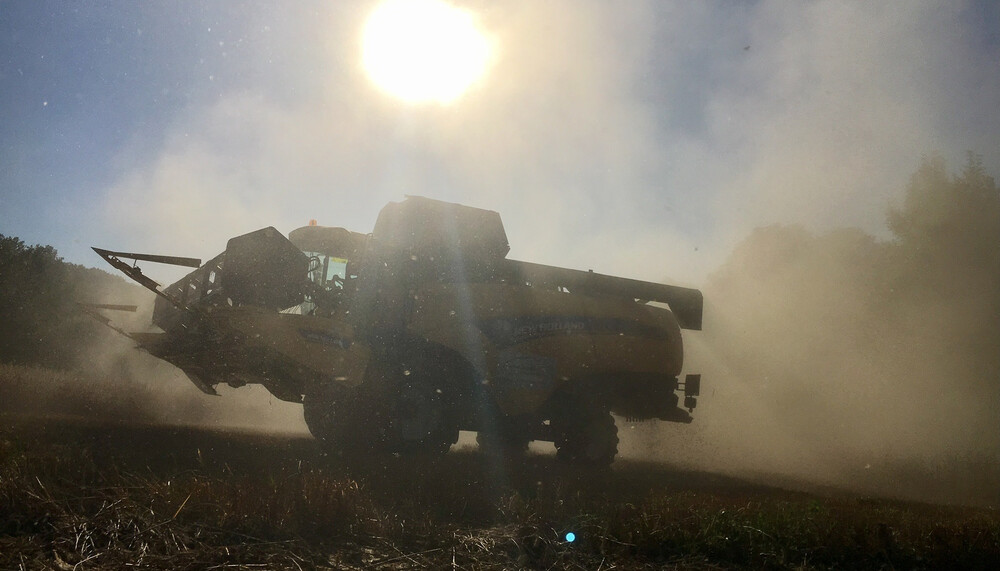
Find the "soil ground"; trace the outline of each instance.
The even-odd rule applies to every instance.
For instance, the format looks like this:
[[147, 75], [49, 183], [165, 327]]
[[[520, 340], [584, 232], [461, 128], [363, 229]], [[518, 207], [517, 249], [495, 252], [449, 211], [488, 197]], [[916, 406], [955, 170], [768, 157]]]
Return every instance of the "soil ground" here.
[[473, 569], [846, 568], [991, 568], [1000, 558], [1000, 515], [993, 509], [938, 506], [858, 496], [832, 489], [801, 491], [667, 465], [619, 460], [611, 470], [584, 470], [564, 466], [547, 454], [517, 458], [491, 457], [473, 449], [459, 449], [436, 459], [387, 456], [350, 460], [325, 456], [313, 439], [191, 428], [0, 414], [0, 569], [380, 569], [423, 568]]

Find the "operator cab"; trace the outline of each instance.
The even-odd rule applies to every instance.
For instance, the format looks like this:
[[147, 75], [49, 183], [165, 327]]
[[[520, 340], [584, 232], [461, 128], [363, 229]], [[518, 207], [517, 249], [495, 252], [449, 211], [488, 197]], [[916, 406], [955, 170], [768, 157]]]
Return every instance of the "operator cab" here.
[[339, 257], [321, 252], [302, 251], [309, 259], [308, 278], [313, 284], [326, 290], [343, 289], [346, 277], [346, 270], [348, 259]]
[[312, 220], [310, 225], [293, 230], [288, 236], [289, 241], [307, 256], [309, 263], [307, 276], [313, 287], [302, 304], [286, 311], [292, 313], [315, 314], [318, 309], [327, 313], [334, 310], [342, 294], [353, 290], [355, 275], [352, 274], [353, 266], [351, 262], [357, 260], [364, 248], [367, 235], [350, 231], [343, 228], [319, 226]]

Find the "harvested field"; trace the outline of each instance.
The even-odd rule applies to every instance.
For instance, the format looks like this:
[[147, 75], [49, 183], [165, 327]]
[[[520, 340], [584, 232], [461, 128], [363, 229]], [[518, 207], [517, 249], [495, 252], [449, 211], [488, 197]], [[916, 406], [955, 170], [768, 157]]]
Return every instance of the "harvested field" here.
[[814, 493], [790, 491], [742, 480], [657, 464], [619, 461], [611, 471], [587, 472], [562, 466], [549, 456], [533, 455], [522, 462], [487, 457], [467, 448], [437, 459], [378, 457], [349, 463], [324, 456], [310, 438], [226, 432], [213, 429], [133, 425], [7, 415], [3, 416], [0, 446], [0, 569], [399, 569], [408, 568], [502, 569], [509, 568], [631, 569], [684, 568], [987, 568], [1000, 558], [1000, 516], [991, 509], [948, 507], [857, 497], [830, 489]]

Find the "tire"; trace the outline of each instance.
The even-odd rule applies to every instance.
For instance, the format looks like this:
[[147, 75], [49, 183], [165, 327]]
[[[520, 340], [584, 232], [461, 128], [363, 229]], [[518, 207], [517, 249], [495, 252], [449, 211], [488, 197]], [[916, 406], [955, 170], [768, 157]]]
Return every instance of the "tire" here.
[[555, 435], [554, 444], [557, 450], [557, 459], [568, 463], [598, 467], [609, 466], [617, 455], [618, 435], [614, 419], [609, 411], [581, 406], [568, 406], [552, 420]]
[[334, 387], [325, 384], [312, 386], [303, 397], [303, 416], [309, 430], [316, 439], [325, 442], [336, 437], [335, 421], [339, 413], [338, 401]]
[[428, 453], [437, 455], [446, 453], [458, 439], [458, 430], [450, 420], [447, 409], [439, 396], [429, 384], [418, 382], [401, 384], [396, 391], [390, 415], [390, 447], [394, 452], [419, 454]]
[[362, 400], [357, 389], [349, 389], [333, 383], [316, 383], [305, 393], [303, 401], [303, 413], [306, 424], [310, 431], [327, 452], [339, 455], [373, 450], [379, 446], [384, 430], [379, 428], [383, 423], [379, 421], [385, 415], [368, 407], [362, 407]]

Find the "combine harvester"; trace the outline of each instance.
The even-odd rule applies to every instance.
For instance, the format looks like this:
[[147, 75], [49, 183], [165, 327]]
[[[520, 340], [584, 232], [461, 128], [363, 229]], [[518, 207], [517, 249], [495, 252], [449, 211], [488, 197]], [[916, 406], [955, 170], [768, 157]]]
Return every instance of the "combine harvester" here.
[[[499, 213], [418, 197], [384, 206], [370, 235], [312, 225], [295, 230], [286, 238], [272, 226], [230, 239], [224, 252], [209, 261], [94, 249], [103, 259], [157, 295], [152, 321], [163, 333], [128, 333], [143, 350], [178, 367], [204, 392], [212, 395], [220, 382], [235, 387], [258, 382], [279, 399], [302, 404], [309, 430], [333, 453], [378, 450], [397, 452], [446, 452], [462, 430], [478, 431], [480, 446], [510, 452], [524, 451], [531, 440], [553, 441], [560, 459], [581, 464], [606, 465], [614, 461], [618, 440], [613, 414], [638, 420], [691, 421], [701, 376], [688, 374], [680, 383], [683, 355], [681, 329], [701, 329], [703, 300], [700, 291], [506, 259], [508, 243]], [[198, 268], [165, 289], [142, 273], [137, 265], [140, 260]], [[678, 406], [682, 389], [686, 411]]]

